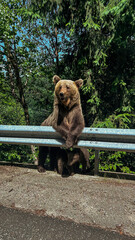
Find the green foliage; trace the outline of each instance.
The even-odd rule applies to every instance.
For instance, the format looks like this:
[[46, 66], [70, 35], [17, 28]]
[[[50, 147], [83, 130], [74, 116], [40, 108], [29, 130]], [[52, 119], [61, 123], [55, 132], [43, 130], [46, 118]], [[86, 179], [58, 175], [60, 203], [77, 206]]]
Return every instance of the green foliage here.
[[[108, 153], [104, 152], [100, 152], [100, 164], [99, 169], [105, 171], [123, 172], [126, 173], [135, 173], [135, 166], [132, 165], [133, 161], [132, 156], [130, 156], [130, 155], [125, 152], [117, 152], [111, 153], [113, 152]], [[128, 165], [125, 161], [125, 158], [129, 157], [127, 156], [129, 155], [130, 161], [129, 159]]]
[[6, 144], [5, 146], [5, 144], [1, 144], [0, 147], [0, 161], [4, 161], [8, 162], [12, 164], [13, 163], [34, 163], [33, 154], [32, 156], [30, 147], [26, 146], [18, 146]]
[[118, 115], [113, 114], [109, 116], [110, 117], [104, 119], [104, 121], [98, 121], [93, 123], [93, 126], [99, 128], [124, 128], [128, 129], [132, 125], [132, 121], [135, 116], [134, 114], [124, 113], [122, 114], [116, 114]]
[[0, 110], [1, 108], [0, 115], [0, 124], [19, 125], [17, 124], [24, 125], [25, 123], [24, 114], [22, 109], [19, 103], [16, 102], [14, 98], [13, 98], [11, 94], [11, 90], [9, 86], [5, 80], [3, 75], [1, 73], [0, 84], [0, 90], [1, 88], [0, 95]]

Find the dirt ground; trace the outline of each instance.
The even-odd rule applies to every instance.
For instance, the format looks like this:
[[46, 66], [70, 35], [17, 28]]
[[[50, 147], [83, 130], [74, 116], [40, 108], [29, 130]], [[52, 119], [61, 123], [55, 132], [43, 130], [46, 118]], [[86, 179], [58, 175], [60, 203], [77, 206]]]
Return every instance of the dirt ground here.
[[63, 178], [55, 172], [48, 171], [41, 174], [35, 169], [31, 169], [7, 166], [0, 166], [0, 205], [34, 213], [39, 215], [55, 217], [89, 225], [94, 226], [119, 232], [121, 234], [127, 234], [135, 237], [135, 181], [89, 176], [76, 174], [67, 178]]

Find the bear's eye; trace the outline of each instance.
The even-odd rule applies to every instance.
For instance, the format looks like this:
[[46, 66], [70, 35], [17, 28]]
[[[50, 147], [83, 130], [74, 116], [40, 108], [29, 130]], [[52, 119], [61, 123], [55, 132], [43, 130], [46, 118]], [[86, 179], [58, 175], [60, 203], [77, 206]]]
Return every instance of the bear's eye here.
[[70, 89], [70, 87], [68, 86], [65, 87], [68, 89]]
[[59, 90], [61, 90], [62, 86], [61, 87], [60, 85]]

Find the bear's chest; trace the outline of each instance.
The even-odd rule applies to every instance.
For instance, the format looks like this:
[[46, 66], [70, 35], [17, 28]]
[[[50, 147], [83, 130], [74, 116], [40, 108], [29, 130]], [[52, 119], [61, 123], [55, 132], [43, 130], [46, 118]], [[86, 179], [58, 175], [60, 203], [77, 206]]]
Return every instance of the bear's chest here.
[[64, 109], [65, 110], [61, 109], [60, 109], [59, 113], [60, 115], [61, 123], [62, 121], [64, 125], [69, 126], [74, 116], [74, 112], [72, 108], [72, 110]]

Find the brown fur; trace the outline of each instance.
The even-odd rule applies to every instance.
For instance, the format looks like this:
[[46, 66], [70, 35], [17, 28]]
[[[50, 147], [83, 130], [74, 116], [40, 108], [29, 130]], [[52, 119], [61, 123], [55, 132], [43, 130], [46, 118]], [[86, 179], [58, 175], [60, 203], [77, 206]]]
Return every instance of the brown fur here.
[[[77, 140], [82, 131], [84, 127], [84, 118], [82, 112], [81, 104], [80, 99], [79, 89], [83, 84], [83, 80], [81, 79], [75, 81], [75, 82], [71, 80], [61, 80], [56, 74], [53, 78], [53, 81], [55, 85], [54, 97], [54, 101], [53, 112], [49, 116], [42, 124], [42, 126], [52, 126], [56, 131], [60, 133], [63, 138], [65, 139], [67, 148], [73, 147], [77, 142]], [[44, 171], [44, 164], [46, 156], [48, 152], [49, 151], [47, 147], [40, 147], [39, 150], [39, 158], [38, 169], [40, 172]], [[46, 150], [46, 153], [44, 153], [44, 150]], [[55, 160], [52, 161], [56, 162]]]
[[66, 149], [60, 149], [57, 155], [58, 170], [57, 168], [57, 170], [59, 174], [63, 175], [65, 171], [66, 168], [67, 170], [69, 175], [75, 175], [73, 174], [79, 172], [79, 168], [80, 162], [82, 165], [82, 173], [86, 173], [86, 171], [90, 169], [89, 154], [89, 153], [88, 149], [83, 148], [77, 149], [78, 148], [71, 150], [73, 151]]
[[68, 151], [68, 160], [67, 165], [70, 167], [76, 166], [77, 162], [79, 166], [80, 162], [82, 165], [82, 172], [85, 173], [86, 171], [86, 170], [90, 169], [89, 154], [89, 153], [88, 149], [84, 148], [81, 148], [77, 149], [73, 149], [73, 151]]

